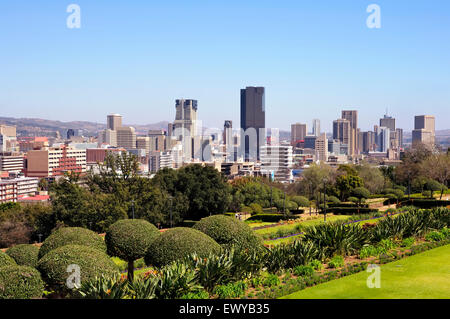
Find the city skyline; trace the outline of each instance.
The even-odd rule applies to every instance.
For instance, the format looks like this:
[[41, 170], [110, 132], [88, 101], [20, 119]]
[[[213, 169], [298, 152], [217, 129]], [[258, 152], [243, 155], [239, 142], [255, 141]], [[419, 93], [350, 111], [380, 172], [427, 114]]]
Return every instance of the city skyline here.
[[2, 73], [0, 80], [0, 107], [3, 116], [37, 118], [66, 121], [81, 120], [103, 123], [104, 113], [118, 112], [128, 119], [127, 123], [142, 124], [170, 121], [175, 117], [174, 101], [181, 98], [198, 100], [200, 120], [208, 127], [222, 127], [224, 118], [239, 124], [240, 88], [250, 86], [266, 87], [266, 126], [289, 131], [290, 125], [297, 122], [312, 124], [314, 118], [320, 119], [322, 131], [331, 132], [333, 122], [343, 109], [357, 110], [361, 131], [371, 130], [388, 107], [389, 114], [397, 119], [397, 126], [412, 132], [415, 115], [432, 114], [436, 116], [436, 130], [448, 129], [447, 119], [450, 102], [450, 45], [446, 40], [450, 32], [450, 19], [443, 19], [450, 10], [450, 4], [445, 1], [424, 2], [380, 1], [382, 26], [379, 30], [366, 27], [367, 1], [306, 3], [287, 1], [275, 5], [268, 2], [235, 2], [203, 4], [198, 2], [169, 4], [160, 2], [145, 3], [140, 1], [120, 2], [105, 6], [100, 2], [76, 1], [81, 8], [81, 29], [66, 28], [66, 4], [56, 4], [50, 1], [27, 4], [27, 10], [23, 10], [24, 1], [0, 4], [0, 37], [5, 47], [0, 54]]

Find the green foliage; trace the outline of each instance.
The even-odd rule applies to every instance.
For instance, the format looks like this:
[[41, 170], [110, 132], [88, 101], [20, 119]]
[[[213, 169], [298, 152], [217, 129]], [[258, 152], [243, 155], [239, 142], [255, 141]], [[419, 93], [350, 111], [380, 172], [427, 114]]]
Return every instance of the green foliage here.
[[127, 280], [121, 280], [119, 275], [107, 276], [101, 274], [100, 276], [90, 280], [83, 282], [81, 286], [76, 290], [76, 294], [80, 297], [86, 299], [123, 299], [129, 295], [128, 284]]
[[100, 251], [106, 252], [106, 247], [105, 243], [101, 237], [96, 233], [90, 230], [84, 228], [76, 227], [64, 227], [57, 230], [48, 237], [43, 243], [39, 251], [39, 258], [41, 258], [51, 251], [57, 248], [67, 245], [81, 245], [91, 247]]
[[10, 210], [17, 210], [21, 208], [20, 204], [15, 202], [6, 202], [8, 203], [4, 203], [0, 204], [0, 212], [4, 212]]
[[341, 175], [336, 178], [336, 188], [338, 191], [342, 200], [347, 199], [350, 193], [351, 195], [352, 190], [359, 187], [362, 187], [364, 184], [363, 180], [358, 176], [352, 175]]
[[266, 278], [265, 277], [262, 283], [264, 287], [272, 287], [277, 286], [280, 284], [280, 280], [278, 276], [275, 274], [268, 274]]
[[329, 196], [328, 198], [328, 202], [332, 204], [335, 204], [336, 205], [341, 203], [341, 201], [335, 196]]
[[220, 253], [221, 247], [216, 241], [207, 235], [195, 229], [189, 228], [179, 227], [165, 231], [153, 241], [149, 248], [145, 257], [146, 264], [157, 266], [163, 266], [177, 260], [182, 259], [191, 254], [196, 253], [199, 257], [204, 258], [208, 257], [212, 253]]
[[[163, 268], [157, 276], [158, 279], [155, 292], [157, 299], [177, 299], [190, 293], [196, 293], [203, 289], [203, 287], [199, 285], [196, 279], [196, 271], [190, 267], [186, 263], [180, 262], [173, 262]], [[149, 277], [150, 280], [153, 277]]]
[[42, 281], [40, 273], [34, 268], [26, 266], [11, 265], [9, 266], [0, 267], [0, 299], [21, 299], [42, 298], [44, 291], [44, 282]]
[[314, 270], [318, 270], [318, 271], [323, 269], [323, 265], [321, 261], [316, 259], [314, 260], [312, 260], [309, 264], [309, 266], [313, 267]]
[[196, 164], [192, 164], [181, 168], [177, 170], [165, 169], [159, 171], [152, 180], [154, 185], [169, 193], [172, 197], [181, 196], [185, 198], [184, 202], [185, 208], [183, 215], [185, 219], [198, 220], [211, 214], [221, 214], [225, 213], [232, 199], [231, 192], [231, 187], [226, 181], [225, 177], [213, 167]]
[[237, 219], [223, 215], [217, 215], [204, 218], [195, 224], [193, 228], [202, 232], [209, 236], [222, 246], [225, 249], [230, 249], [232, 248], [246, 250], [252, 252], [260, 252], [264, 249], [262, 240], [245, 222], [237, 220]]
[[428, 241], [440, 241], [444, 240], [446, 236], [442, 233], [437, 231], [435, 231], [428, 233], [425, 237], [425, 239]]
[[249, 213], [254, 214], [261, 214], [263, 213], [263, 209], [262, 206], [256, 203], [253, 203], [249, 206], [251, 210], [251, 212]]
[[309, 240], [321, 251], [328, 257], [330, 257], [336, 254], [340, 254], [345, 255], [357, 252], [363, 245], [369, 242], [369, 234], [358, 225], [353, 224], [345, 225], [340, 222], [333, 222], [324, 224], [316, 226], [310, 227], [306, 232], [304, 236], [304, 240]]
[[415, 242], [415, 241], [414, 237], [410, 237], [403, 239], [401, 245], [403, 247], [411, 247]]
[[103, 252], [92, 247], [76, 245], [68, 245], [54, 249], [46, 254], [39, 260], [37, 268], [41, 273], [45, 282], [52, 287], [60, 291], [64, 291], [66, 288], [66, 280], [70, 274], [67, 271], [69, 265], [78, 265], [80, 268], [81, 274], [81, 283], [91, 280], [104, 274], [106, 276], [112, 276], [118, 273], [117, 268], [113, 261]]
[[256, 214], [258, 215], [254, 215], [247, 219], [247, 221], [257, 220], [263, 222], [273, 222], [275, 223], [284, 220], [294, 218], [296, 217], [294, 217], [281, 214]]
[[358, 203], [359, 201], [360, 200], [356, 197], [351, 196], [353, 197], [348, 197], [348, 201], [355, 203]]
[[392, 249], [396, 247], [396, 245], [392, 240], [388, 239], [383, 239], [378, 245], [378, 246], [383, 248], [388, 251], [388, 250]]
[[190, 292], [180, 297], [182, 298], [179, 299], [209, 299], [210, 297], [210, 296], [208, 292], [204, 290], [200, 290], [196, 292]]
[[20, 244], [9, 248], [6, 252], [9, 256], [13, 258], [18, 265], [25, 266], [36, 267], [38, 261], [39, 247], [34, 245], [26, 244]]
[[0, 250], [0, 267], [2, 267], [16, 265], [16, 261], [15, 263], [14, 259], [4, 252]]
[[328, 266], [331, 268], [338, 268], [343, 266], [344, 264], [344, 258], [342, 256], [338, 255], [336, 255], [328, 262]]
[[284, 269], [293, 268], [299, 265], [305, 265], [309, 262], [313, 260], [318, 258], [322, 258], [322, 251], [319, 250], [318, 247], [311, 242], [303, 240], [301, 241], [297, 240], [290, 244], [284, 244], [276, 246], [270, 249], [265, 258], [266, 267], [269, 272], [275, 272]]
[[369, 208], [361, 207], [329, 207], [331, 208], [327, 208], [327, 212], [332, 213], [336, 215], [351, 215], [368, 214], [377, 212], [379, 210]]
[[293, 196], [291, 199], [291, 201], [295, 202], [298, 206], [299, 207], [309, 207], [310, 203], [310, 202], [306, 197], [302, 196]]
[[314, 273], [314, 269], [312, 266], [308, 266], [301, 265], [294, 267], [294, 274], [297, 276], [312, 276]]
[[115, 256], [128, 261], [132, 261], [144, 257], [150, 245], [159, 235], [159, 231], [155, 226], [144, 220], [134, 219], [122, 220], [118, 221], [109, 227], [106, 233], [105, 240], [107, 247], [107, 251], [110, 256]]
[[214, 293], [218, 295], [219, 299], [223, 299], [238, 298], [242, 296], [247, 288], [247, 284], [244, 282], [241, 281], [233, 283], [229, 283], [225, 285], [220, 285], [215, 288]]
[[379, 254], [377, 247], [370, 245], [365, 245], [360, 251], [359, 255], [361, 259], [364, 259], [373, 256], [378, 256]]

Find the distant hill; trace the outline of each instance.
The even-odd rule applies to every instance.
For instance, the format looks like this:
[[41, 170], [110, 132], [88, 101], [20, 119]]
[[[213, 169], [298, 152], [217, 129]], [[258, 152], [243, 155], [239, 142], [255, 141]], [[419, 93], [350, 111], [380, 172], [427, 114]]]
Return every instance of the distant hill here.
[[[96, 136], [98, 132], [106, 128], [106, 124], [86, 121], [76, 121], [66, 122], [34, 118], [22, 118], [0, 117], [0, 124], [3, 124], [16, 126], [18, 136], [51, 136], [55, 135], [57, 131], [63, 136], [65, 135], [68, 129], [82, 130], [84, 135], [89, 136]], [[147, 134], [147, 131], [151, 129], [162, 129], [167, 130], [168, 121], [158, 122], [158, 123], [142, 125], [124, 124], [126, 126], [133, 126], [138, 134]]]

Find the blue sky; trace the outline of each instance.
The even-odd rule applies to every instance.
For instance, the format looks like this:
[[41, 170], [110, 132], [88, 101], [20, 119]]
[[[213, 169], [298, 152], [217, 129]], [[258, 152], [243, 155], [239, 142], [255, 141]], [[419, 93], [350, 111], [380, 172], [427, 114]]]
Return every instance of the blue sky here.
[[[312, 118], [319, 118], [325, 131], [331, 131], [331, 122], [339, 117], [342, 109], [359, 109], [359, 125], [362, 130], [372, 129], [388, 108], [390, 114], [397, 118], [397, 125], [407, 130], [412, 130], [414, 115], [425, 114], [436, 115], [436, 129], [449, 129], [450, 112], [450, 0], [408, 1], [402, 0], [282, 1], [254, 0], [203, 1], [74, 0], [0, 1], [0, 116], [35, 117], [67, 121], [74, 120], [105, 122], [107, 113], [121, 113], [125, 123], [145, 124], [174, 119], [176, 98], [191, 98], [199, 100], [199, 116], [208, 127], [222, 127], [225, 119], [232, 119], [236, 128], [239, 124], [239, 90], [246, 86], [266, 86], [266, 125], [287, 130], [293, 122], [305, 122], [311, 125]], [[66, 8], [71, 2], [81, 6], [81, 29], [66, 28]], [[381, 29], [370, 29], [366, 27], [367, 6], [373, 3], [381, 6]]]

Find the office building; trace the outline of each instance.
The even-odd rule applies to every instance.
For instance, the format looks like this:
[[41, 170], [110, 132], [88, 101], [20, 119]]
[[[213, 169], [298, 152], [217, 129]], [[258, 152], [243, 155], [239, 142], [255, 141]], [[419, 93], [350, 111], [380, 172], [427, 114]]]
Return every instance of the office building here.
[[241, 89], [240, 104], [240, 112], [241, 128], [244, 132], [241, 136], [241, 143], [240, 143], [244, 156], [245, 161], [254, 161], [260, 158], [260, 147], [265, 144], [265, 91], [264, 87], [246, 87], [245, 89]]
[[380, 127], [379, 129], [380, 133], [379, 142], [380, 140], [379, 151], [383, 153], [387, 153], [389, 148], [390, 148], [390, 129], [386, 127]]
[[358, 111], [354, 110], [344, 110], [343, 109], [341, 118], [344, 119], [348, 120], [350, 123], [350, 136], [348, 144], [349, 144], [349, 155], [353, 156], [357, 154], [357, 136], [358, 120], [357, 122]]
[[145, 150], [147, 156], [148, 155], [149, 155], [151, 151], [150, 142], [150, 137], [146, 136], [139, 136], [137, 137], [136, 138], [136, 148]]
[[314, 119], [313, 122], [312, 131], [312, 135], [316, 136], [316, 137], [320, 136], [321, 132], [320, 131], [320, 120], [318, 119]]
[[107, 129], [115, 131], [119, 129], [118, 128], [122, 127], [122, 116], [118, 114], [111, 114], [107, 116]]
[[3, 171], [13, 173], [21, 173], [24, 168], [24, 156], [22, 155], [15, 155], [12, 153], [0, 153], [0, 171]]
[[119, 147], [127, 149], [135, 149], [136, 147], [136, 136], [135, 129], [132, 127], [120, 127], [116, 130], [117, 134], [117, 147]]
[[75, 136], [75, 131], [72, 129], [68, 129], [67, 132], [67, 139], [70, 139]]
[[[334, 121], [333, 122], [333, 139], [338, 140], [343, 144], [347, 145], [348, 148], [351, 142], [351, 128], [350, 121], [349, 121], [345, 119], [338, 119]], [[349, 148], [345, 153], [349, 155]]]
[[291, 125], [291, 144], [292, 146], [296, 146], [299, 142], [304, 140], [307, 134], [307, 125], [305, 124], [297, 123]]
[[309, 149], [315, 149], [316, 145], [316, 141], [317, 137], [312, 135], [308, 135], [304, 137], [304, 148]]
[[324, 133], [317, 137], [316, 136], [315, 144], [316, 156], [316, 160], [326, 162], [328, 159], [328, 141], [325, 133]]
[[168, 149], [169, 148], [167, 144], [169, 140], [166, 135], [166, 132], [163, 130], [149, 130], [148, 132], [148, 136], [150, 140], [150, 152], [157, 151], [164, 151]]
[[269, 177], [276, 181], [285, 182], [289, 182], [292, 178], [292, 174], [291, 170], [293, 163], [293, 151], [292, 146], [279, 145], [275, 146], [265, 145], [261, 147], [261, 174]]
[[432, 147], [435, 143], [435, 117], [430, 115], [421, 115], [419, 116], [415, 116], [415, 128], [412, 132], [412, 143], [414, 147], [417, 143], [421, 143]]
[[176, 115], [175, 120], [173, 124], [173, 132], [179, 141], [184, 141], [188, 137], [192, 137], [197, 135], [197, 116], [198, 104], [197, 100], [187, 99], [177, 99], [175, 107], [176, 107]]
[[389, 128], [391, 132], [395, 131], [396, 129], [395, 120], [396, 119], [386, 114], [383, 118], [380, 119], [380, 127], [385, 127]]
[[375, 141], [375, 136], [374, 132], [370, 131], [366, 131], [368, 132], [363, 132], [362, 141], [362, 151], [365, 153], [367, 153], [375, 151], [375, 146], [376, 148]]
[[27, 154], [27, 159], [26, 176], [31, 177], [39, 177], [62, 176], [66, 172], [84, 173], [86, 170], [86, 150], [75, 149], [64, 146], [63, 147], [43, 149], [41, 150], [30, 150]]

